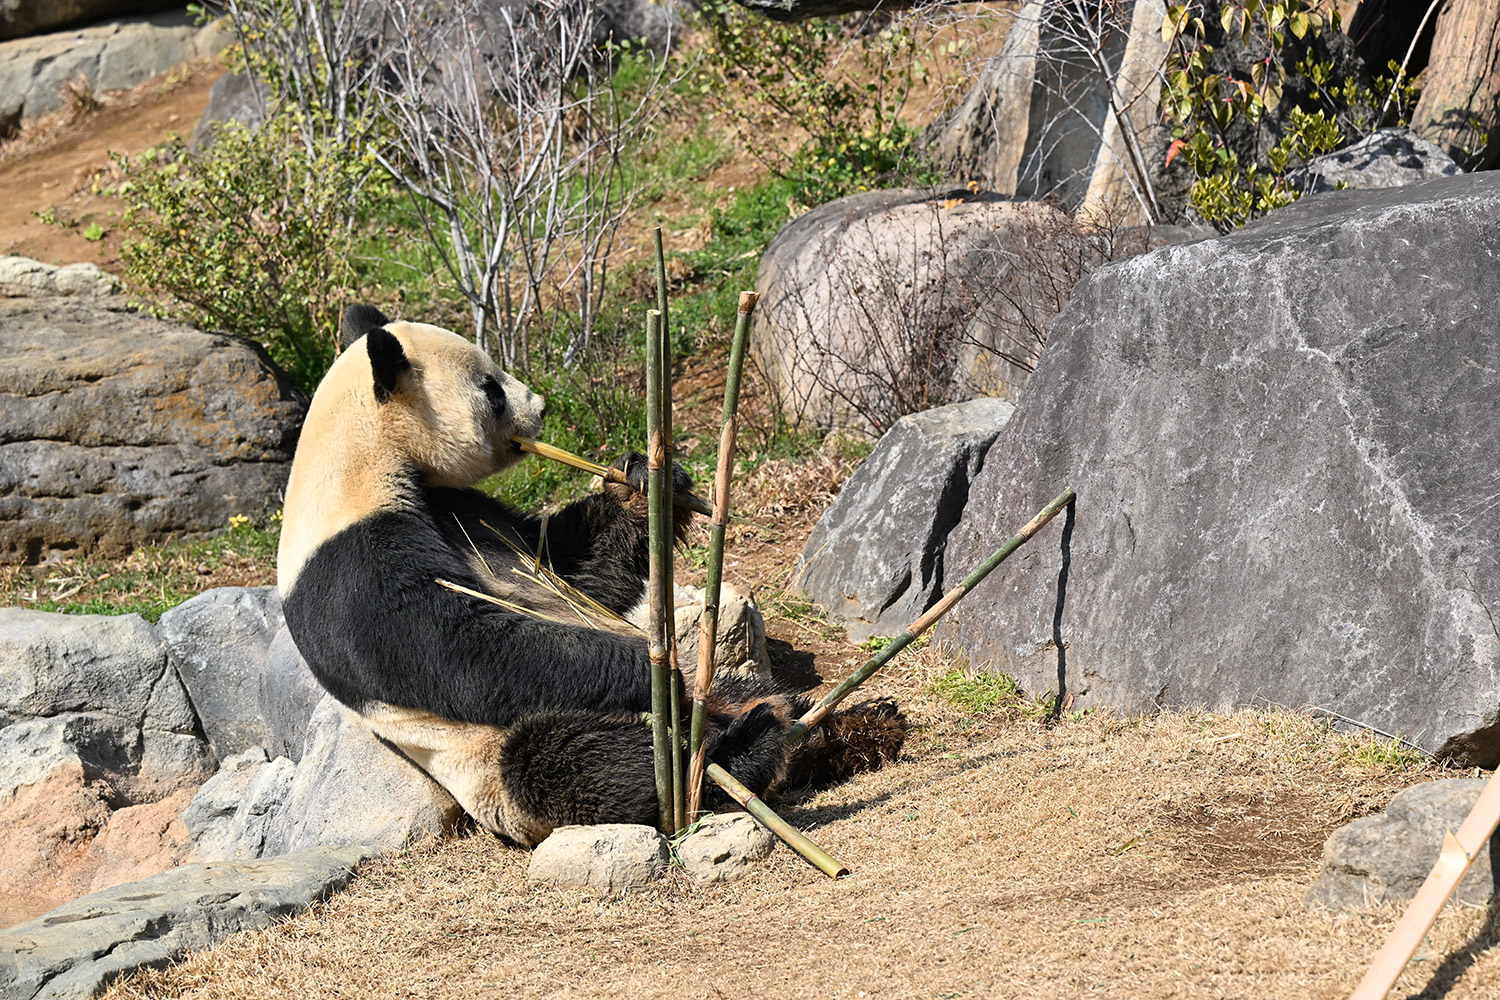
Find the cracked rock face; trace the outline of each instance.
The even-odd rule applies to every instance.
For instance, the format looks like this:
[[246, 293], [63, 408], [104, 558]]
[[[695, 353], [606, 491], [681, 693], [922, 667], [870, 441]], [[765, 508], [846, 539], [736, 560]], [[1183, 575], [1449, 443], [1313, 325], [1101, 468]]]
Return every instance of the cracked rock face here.
[[799, 560], [797, 584], [806, 595], [845, 625], [851, 639], [860, 643], [874, 635], [896, 635], [931, 606], [945, 589], [945, 549], [948, 535], [964, 511], [973, 479], [980, 471], [987, 449], [1014, 413], [1014, 403], [999, 399], [981, 399], [937, 408], [899, 419], [855, 472], [811, 532]]
[[947, 552], [951, 574], [988, 556], [1066, 485], [1077, 489], [1076, 521], [1061, 517], [978, 587], [939, 628], [979, 665], [1010, 671], [1031, 691], [1064, 688], [1089, 703], [1142, 712], [1154, 706], [1319, 706], [1477, 764], [1500, 763], [1500, 481], [1495, 456], [1500, 436], [1500, 325], [1500, 176], [1470, 175], [1386, 190], [1337, 192], [1306, 200], [1230, 236], [1161, 250], [1101, 269], [1082, 283], [1051, 329], [1048, 348], [1016, 415], [993, 444]]
[[244, 341], [129, 312], [120, 297], [81, 297], [0, 298], [0, 559], [36, 562], [52, 551], [91, 551], [118, 556], [143, 541], [222, 528], [233, 514], [257, 514], [283, 490], [306, 402], [258, 347]]

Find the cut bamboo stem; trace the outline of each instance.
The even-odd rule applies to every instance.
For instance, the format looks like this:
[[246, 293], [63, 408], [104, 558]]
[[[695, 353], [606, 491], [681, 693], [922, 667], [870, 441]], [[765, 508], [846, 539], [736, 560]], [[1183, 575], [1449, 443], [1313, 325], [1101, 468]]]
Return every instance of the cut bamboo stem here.
[[[682, 724], [682, 710], [684, 687], [677, 656], [673, 554], [674, 533], [669, 521], [666, 536], [662, 539], [664, 580], [662, 595], [669, 661], [670, 713], [669, 735], [671, 752], [670, 761], [673, 774], [673, 833], [679, 832], [687, 827], [686, 782], [682, 750], [685, 733]], [[672, 394], [672, 346], [662, 229], [657, 226], [654, 230], [655, 271], [657, 287], [657, 310], [660, 315], [657, 330], [659, 340], [658, 359], [661, 369], [660, 423], [665, 457], [665, 473], [666, 511], [672, 510], [674, 440]]]
[[850, 870], [833, 858], [815, 843], [778, 815], [747, 787], [742, 784], [718, 764], [708, 764], [706, 774], [758, 821], [806, 860], [833, 879], [849, 875]]
[[752, 314], [758, 299], [757, 292], [740, 292], [735, 328], [727, 370], [721, 436], [717, 462], [703, 610], [700, 626], [699, 651], [689, 738], [690, 763], [687, 782], [687, 815], [694, 818], [701, 810], [703, 776], [706, 764], [705, 735], [708, 696], [715, 671], [714, 659], [720, 603], [725, 534], [729, 518], [730, 491], [736, 446], [739, 391]]
[[1500, 823], [1500, 772], [1496, 772], [1486, 784], [1478, 800], [1456, 833], [1447, 832], [1438, 860], [1353, 993], [1351, 1000], [1383, 1000], [1414, 955], [1439, 913]]
[[[560, 448], [533, 439], [513, 438], [513, 443], [523, 451], [556, 461], [574, 468], [597, 476], [608, 482], [630, 485], [628, 477], [623, 470], [596, 463]], [[713, 507], [709, 502], [690, 493], [674, 500], [695, 513], [712, 517]]]
[[664, 614], [670, 584], [669, 575], [672, 537], [669, 468], [661, 416], [663, 395], [659, 312], [652, 310], [647, 313], [647, 359], [648, 507], [649, 559], [648, 582], [648, 630], [651, 673], [651, 714], [655, 779], [659, 810], [659, 826], [665, 831], [675, 831], [673, 772], [671, 761], [675, 747], [671, 740], [669, 702], [671, 689], [668, 639], [674, 626]]
[[1068, 487], [994, 553], [878, 653], [837, 686], [807, 713], [788, 727], [786, 738], [789, 745], [798, 742], [827, 716], [839, 703], [940, 619], [976, 585], [1076, 498], [1075, 492]]

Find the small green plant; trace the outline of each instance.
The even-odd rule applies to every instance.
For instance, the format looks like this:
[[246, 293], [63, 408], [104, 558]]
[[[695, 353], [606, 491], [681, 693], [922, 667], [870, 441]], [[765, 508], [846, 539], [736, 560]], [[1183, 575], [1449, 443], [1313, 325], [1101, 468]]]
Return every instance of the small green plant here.
[[[1182, 155], [1196, 175], [1190, 197], [1192, 207], [1223, 232], [1299, 199], [1302, 192], [1288, 180], [1288, 172], [1315, 157], [1336, 150], [1387, 124], [1404, 124], [1417, 92], [1393, 63], [1391, 77], [1379, 76], [1369, 86], [1350, 78], [1335, 80], [1334, 63], [1314, 55], [1313, 44], [1326, 30], [1339, 28], [1339, 14], [1326, 12], [1322, 0], [1225, 0], [1219, 8], [1219, 25], [1226, 43], [1236, 43], [1252, 55], [1247, 74], [1221, 70], [1200, 3], [1170, 5], [1161, 32], [1171, 46], [1162, 93], [1162, 109], [1174, 126], [1166, 163]], [[1279, 116], [1289, 78], [1295, 76], [1302, 94], [1298, 103]]]
[[92, 223], [82, 230], [82, 235], [85, 240], [91, 242], [97, 242], [103, 239], [107, 234], [107, 229], [98, 223]]
[[1394, 773], [1404, 773], [1426, 769], [1429, 764], [1429, 758], [1419, 750], [1401, 740], [1384, 737], [1371, 732], [1367, 732], [1357, 737], [1351, 738], [1344, 746], [1340, 755], [1343, 762], [1349, 765]]

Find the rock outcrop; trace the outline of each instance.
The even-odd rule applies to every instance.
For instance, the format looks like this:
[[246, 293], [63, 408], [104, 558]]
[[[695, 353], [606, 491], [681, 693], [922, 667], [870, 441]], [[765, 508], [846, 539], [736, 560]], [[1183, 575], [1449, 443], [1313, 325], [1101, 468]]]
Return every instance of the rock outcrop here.
[[1303, 200], [1229, 236], [1160, 250], [1099, 270], [1082, 283], [1050, 331], [1047, 352], [1015, 416], [991, 448], [947, 553], [951, 565], [970, 565], [985, 557], [1066, 485], [1078, 490], [1076, 510], [1060, 518], [956, 608], [938, 634], [966, 649], [975, 664], [1012, 672], [1031, 691], [1065, 688], [1083, 705], [1108, 704], [1133, 713], [1161, 706], [1315, 705], [1407, 738], [1425, 749], [1487, 766], [1500, 763], [1500, 640], [1493, 611], [1500, 600], [1500, 506], [1495, 505], [1494, 443], [1500, 439], [1500, 340], [1492, 313], [1500, 292], [1500, 176], [1469, 175], [1373, 192], [1337, 192]]
[[[9, 135], [23, 122], [64, 107], [63, 87], [80, 78], [92, 92], [128, 89], [189, 60], [215, 53], [231, 40], [217, 24], [200, 27], [186, 14], [178, 11], [136, 20], [105, 22], [78, 29], [0, 42], [0, 138]], [[51, 7], [74, 8], [78, 4], [29, 3], [21, 6], [44, 10]], [[15, 0], [0, 0], [0, 31], [4, 30], [3, 9]]]
[[1016, 395], [1042, 344], [1042, 332], [1093, 255], [1086, 242], [1056, 210], [1043, 204], [1014, 202], [961, 189], [943, 192], [906, 189], [857, 194], [819, 206], [792, 221], [776, 235], [761, 263], [756, 287], [761, 294], [751, 346], [788, 419], [804, 426], [882, 432], [901, 415], [982, 395]]
[[1458, 165], [1438, 146], [1419, 137], [1406, 128], [1388, 128], [1376, 131], [1358, 143], [1316, 158], [1304, 166], [1288, 172], [1287, 180], [1293, 188], [1310, 193], [1323, 193], [1344, 188], [1381, 188], [1402, 186], [1440, 177], [1457, 175], [1462, 172]]
[[329, 897], [348, 883], [358, 865], [373, 853], [364, 847], [321, 847], [272, 860], [240, 863], [191, 864], [75, 900], [39, 918], [0, 931], [0, 997], [33, 1000], [80, 1000], [99, 995], [113, 979], [142, 967], [158, 967], [241, 931], [260, 929]]
[[259, 513], [282, 492], [307, 402], [256, 344], [131, 312], [119, 296], [0, 297], [0, 559], [35, 562], [56, 551], [120, 554], [143, 542], [221, 529], [233, 514]]
[[931, 606], [945, 589], [945, 545], [969, 498], [970, 484], [982, 467], [985, 454], [1014, 412], [1014, 403], [998, 399], [978, 399], [903, 417], [884, 435], [815, 525], [800, 555], [797, 586], [832, 617], [844, 624], [852, 640], [861, 642], [876, 634], [895, 635]]

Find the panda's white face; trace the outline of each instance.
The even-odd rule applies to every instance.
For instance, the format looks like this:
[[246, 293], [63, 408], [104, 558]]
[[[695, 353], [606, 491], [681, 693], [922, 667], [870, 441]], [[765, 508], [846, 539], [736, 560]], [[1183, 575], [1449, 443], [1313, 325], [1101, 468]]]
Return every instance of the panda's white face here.
[[397, 322], [385, 328], [400, 344], [408, 365], [399, 371], [393, 392], [377, 406], [384, 439], [421, 471], [425, 479], [434, 486], [467, 486], [520, 460], [524, 455], [514, 443], [516, 437], [535, 437], [541, 430], [545, 400], [501, 369], [478, 347], [456, 334], [434, 326]]

